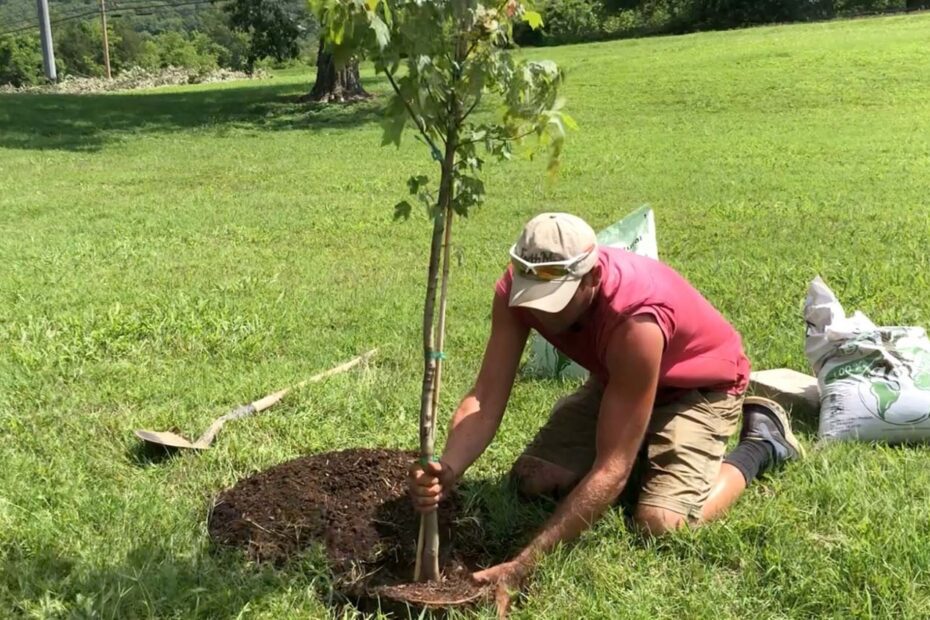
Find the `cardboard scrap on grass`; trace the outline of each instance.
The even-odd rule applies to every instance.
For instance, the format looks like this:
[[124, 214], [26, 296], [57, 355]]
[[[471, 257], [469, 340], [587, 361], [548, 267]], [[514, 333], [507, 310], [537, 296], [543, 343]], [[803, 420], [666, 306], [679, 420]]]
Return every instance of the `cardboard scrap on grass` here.
[[783, 407], [794, 417], [801, 415], [816, 421], [819, 414], [820, 404], [820, 397], [817, 378], [788, 368], [776, 368], [751, 372], [749, 390], [752, 394], [765, 397], [775, 401]]

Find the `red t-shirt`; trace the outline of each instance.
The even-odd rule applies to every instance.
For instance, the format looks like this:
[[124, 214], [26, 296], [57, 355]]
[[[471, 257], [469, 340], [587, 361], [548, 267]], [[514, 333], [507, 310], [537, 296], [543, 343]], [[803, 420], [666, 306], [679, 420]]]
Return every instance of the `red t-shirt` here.
[[[658, 261], [619, 249], [599, 246], [600, 286], [588, 317], [578, 331], [569, 330], [560, 335], [548, 334], [528, 310], [515, 307], [509, 308], [521, 322], [538, 332], [555, 347], [606, 384], [610, 376], [605, 363], [606, 348], [613, 331], [630, 316], [651, 315], [662, 330], [665, 342], [659, 377], [659, 400], [665, 400], [681, 390], [698, 389], [726, 391], [732, 394], [742, 393], [749, 383], [750, 363], [744, 352], [740, 335], [720, 313], [688, 282], [672, 268]], [[495, 294], [508, 301], [512, 282], [512, 267], [497, 281]]]

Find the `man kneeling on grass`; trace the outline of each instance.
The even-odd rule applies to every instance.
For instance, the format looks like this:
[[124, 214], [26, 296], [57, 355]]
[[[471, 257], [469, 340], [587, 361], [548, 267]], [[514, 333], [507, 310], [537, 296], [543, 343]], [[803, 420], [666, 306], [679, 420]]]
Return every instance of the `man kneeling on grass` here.
[[[785, 412], [774, 401], [744, 396], [751, 370], [738, 333], [684, 277], [663, 263], [618, 249], [597, 246], [595, 231], [580, 218], [563, 213], [545, 213], [528, 222], [510, 252], [512, 264], [497, 283], [493, 302], [491, 331], [478, 379], [454, 414], [442, 459], [425, 467], [413, 465], [408, 485], [417, 510], [433, 511], [445, 493], [490, 444], [500, 424], [531, 327], [555, 347], [590, 372], [591, 377], [580, 389], [557, 402], [549, 419], [512, 467], [510, 476], [524, 495], [550, 494], [562, 498], [556, 511], [524, 550], [512, 560], [474, 574], [478, 582], [516, 587], [544, 552], [579, 535], [616, 501], [629, 482], [637, 493], [634, 521], [646, 533], [656, 536], [687, 524], [694, 526], [722, 515], [758, 474], [801, 455], [801, 448], [792, 434]], [[724, 459], [725, 445], [743, 413], [739, 445]], [[639, 456], [641, 472], [634, 483], [630, 475]]]

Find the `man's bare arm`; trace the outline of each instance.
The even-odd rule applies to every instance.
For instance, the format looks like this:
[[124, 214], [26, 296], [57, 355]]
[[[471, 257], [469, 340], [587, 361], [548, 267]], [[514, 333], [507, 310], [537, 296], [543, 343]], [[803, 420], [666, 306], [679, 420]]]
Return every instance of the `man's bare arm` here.
[[650, 317], [634, 317], [618, 328], [608, 346], [607, 364], [611, 378], [605, 390], [598, 416], [595, 463], [590, 471], [561, 503], [541, 531], [518, 557], [516, 561], [531, 567], [537, 556], [548, 551], [561, 541], [571, 540], [588, 528], [611, 506], [626, 484], [646, 431], [653, 408], [665, 338], [658, 326]]
[[514, 317], [505, 299], [495, 296], [492, 308], [491, 332], [487, 343], [483, 361], [475, 385], [462, 400], [454, 415], [443, 453], [442, 460], [459, 476], [483, 453], [493, 438], [499, 426], [512, 389], [520, 358], [530, 330]]

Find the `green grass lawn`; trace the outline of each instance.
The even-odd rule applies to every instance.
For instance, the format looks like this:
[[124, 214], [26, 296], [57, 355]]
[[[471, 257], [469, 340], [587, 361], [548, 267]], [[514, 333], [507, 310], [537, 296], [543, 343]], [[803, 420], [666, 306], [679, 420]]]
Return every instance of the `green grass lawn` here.
[[[249, 564], [240, 553], [212, 549], [205, 530], [208, 504], [216, 492], [257, 470], [306, 453], [355, 446], [415, 447], [421, 365], [419, 336], [429, 228], [423, 217], [393, 224], [390, 216], [410, 174], [433, 172], [424, 149], [408, 135], [399, 151], [379, 147], [378, 104], [306, 110], [294, 103], [312, 76], [288, 74], [266, 80], [96, 96], [0, 95], [0, 609], [25, 617], [305, 618], [352, 614], [335, 603], [321, 562], [314, 554], [279, 569]], [[656, 208], [661, 256], [695, 283], [742, 332], [755, 368], [786, 366], [807, 371], [801, 305], [808, 282], [820, 273], [847, 304], [883, 324], [930, 324], [930, 15], [714, 33], [528, 51], [560, 62], [569, 71], [565, 94], [581, 129], [571, 135], [559, 180], [550, 184], [539, 161], [489, 166], [487, 204], [457, 227], [458, 246], [450, 306], [442, 422], [475, 375], [487, 333], [492, 288], [522, 223], [539, 210], [571, 210], [601, 228], [645, 201]], [[642, 542], [614, 513], [575, 544], [548, 557], [518, 605], [516, 618], [925, 618], [930, 612], [930, 455], [925, 448], [815, 445], [815, 421], [797, 421], [812, 452], [807, 460], [752, 488], [725, 521], [655, 543]], [[305, 389], [265, 416], [229, 425], [211, 451], [153, 465], [139, 454], [131, 429], [176, 427], [193, 436], [233, 404], [252, 399], [377, 345], [381, 351], [373, 367]], [[570, 384], [524, 380], [516, 386], [499, 438], [469, 475], [501, 512], [488, 529], [503, 536], [510, 518], [535, 519], [505, 495], [498, 480]], [[382, 94], [385, 85], [369, 76], [367, 87]]]

